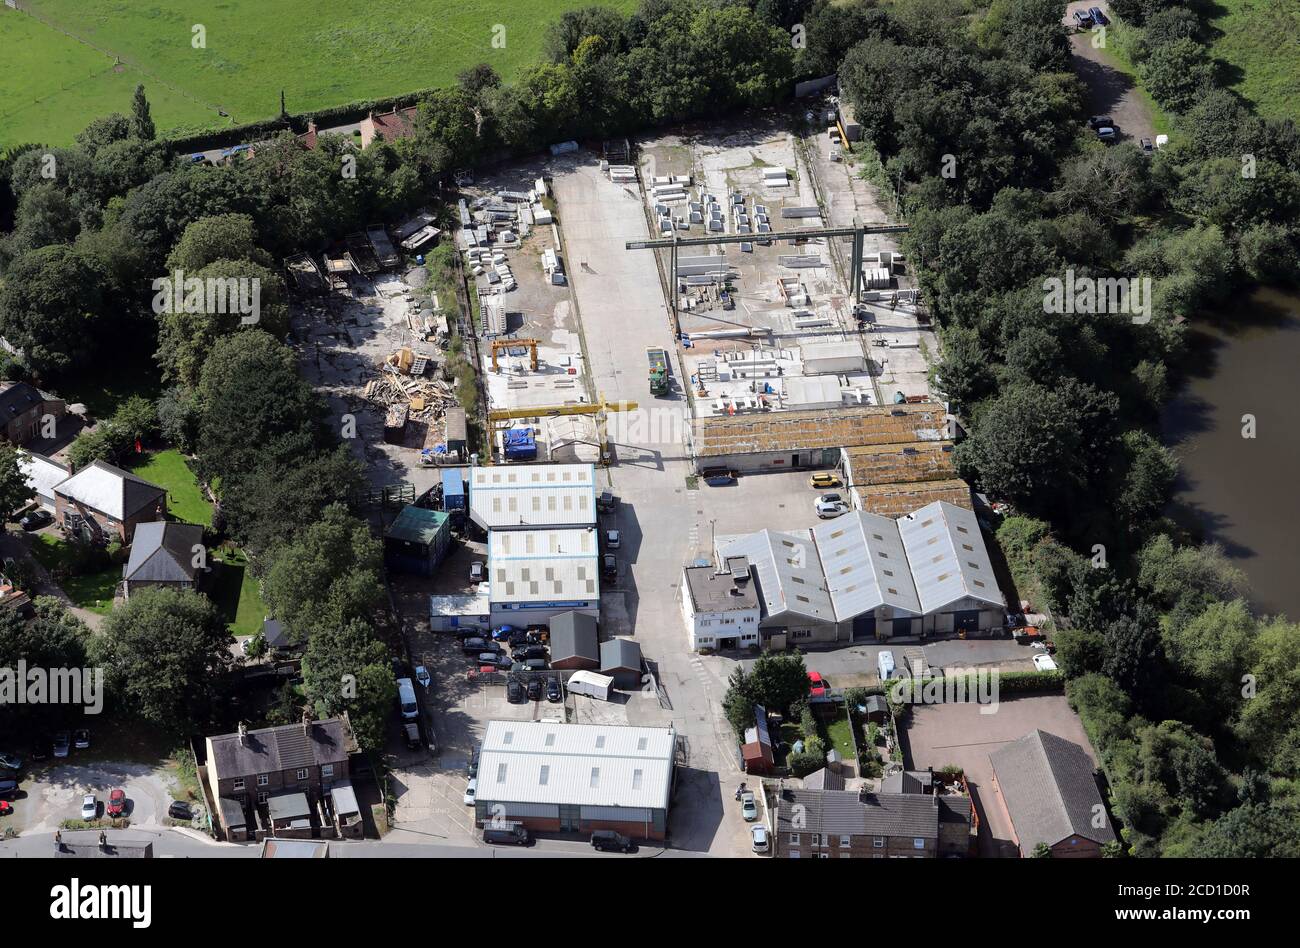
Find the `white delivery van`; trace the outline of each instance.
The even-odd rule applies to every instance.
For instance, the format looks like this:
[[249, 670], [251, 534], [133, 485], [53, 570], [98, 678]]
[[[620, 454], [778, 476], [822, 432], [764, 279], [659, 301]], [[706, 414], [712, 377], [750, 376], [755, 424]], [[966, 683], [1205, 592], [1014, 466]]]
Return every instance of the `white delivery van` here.
[[418, 718], [418, 706], [416, 700], [415, 689], [410, 678], [401, 678], [397, 680], [398, 690], [398, 699], [401, 710], [402, 719], [413, 720]]
[[879, 676], [882, 681], [887, 681], [892, 677], [895, 670], [894, 658], [891, 651], [881, 651], [878, 655], [878, 666]]
[[567, 681], [567, 689], [570, 693], [585, 695], [602, 700], [608, 700], [610, 692], [614, 684], [614, 678], [588, 671], [577, 671]]

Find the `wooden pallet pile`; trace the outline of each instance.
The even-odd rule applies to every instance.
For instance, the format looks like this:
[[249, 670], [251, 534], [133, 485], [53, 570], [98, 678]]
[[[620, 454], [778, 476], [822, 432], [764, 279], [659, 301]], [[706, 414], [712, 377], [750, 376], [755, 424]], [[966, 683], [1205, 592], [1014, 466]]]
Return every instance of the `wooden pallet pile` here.
[[383, 408], [402, 405], [408, 406], [410, 419], [428, 422], [441, 417], [449, 407], [455, 407], [457, 400], [451, 386], [444, 381], [413, 374], [403, 374], [391, 364], [384, 363], [378, 375], [367, 383], [364, 390], [364, 398]]

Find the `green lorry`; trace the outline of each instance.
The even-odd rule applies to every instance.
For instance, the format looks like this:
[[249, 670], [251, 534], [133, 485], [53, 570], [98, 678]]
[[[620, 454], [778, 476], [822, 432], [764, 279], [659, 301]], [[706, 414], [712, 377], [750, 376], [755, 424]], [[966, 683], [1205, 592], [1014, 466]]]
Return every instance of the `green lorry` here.
[[648, 375], [651, 394], [656, 396], [667, 395], [669, 391], [669, 362], [668, 353], [662, 348], [650, 346], [647, 350], [649, 369]]

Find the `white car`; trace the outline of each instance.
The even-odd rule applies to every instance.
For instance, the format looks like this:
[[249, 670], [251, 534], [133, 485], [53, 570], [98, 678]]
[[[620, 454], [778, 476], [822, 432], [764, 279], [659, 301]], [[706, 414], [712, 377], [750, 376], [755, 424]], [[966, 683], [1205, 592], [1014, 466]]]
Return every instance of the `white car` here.
[[98, 802], [96, 796], [92, 794], [88, 794], [83, 797], [83, 801], [81, 809], [81, 818], [87, 821], [96, 820], [98, 813]]
[[606, 545], [607, 549], [619, 549], [621, 545], [621, 535], [619, 530], [608, 530], [606, 533]]
[[430, 688], [431, 684], [431, 678], [430, 674], [424, 666], [420, 665], [415, 668], [415, 677], [419, 684], [426, 689]]
[[755, 821], [758, 816], [755, 797], [753, 791], [744, 791], [741, 796], [742, 808], [742, 815], [745, 820], [749, 822]]
[[1038, 654], [1033, 656], [1033, 663], [1036, 669], [1040, 671], [1049, 671], [1056, 670], [1058, 666], [1050, 655], [1044, 654]]
[[468, 782], [463, 798], [464, 805], [471, 806], [475, 805], [476, 795], [476, 778], [471, 778]]
[[756, 825], [751, 827], [751, 832], [752, 842], [751, 851], [755, 853], [764, 853], [768, 852], [769, 844], [767, 827], [761, 825]]
[[830, 501], [820, 500], [816, 502], [815, 508], [817, 515], [820, 519], [832, 519], [842, 515], [848, 512], [849, 508], [847, 504], [841, 501]]

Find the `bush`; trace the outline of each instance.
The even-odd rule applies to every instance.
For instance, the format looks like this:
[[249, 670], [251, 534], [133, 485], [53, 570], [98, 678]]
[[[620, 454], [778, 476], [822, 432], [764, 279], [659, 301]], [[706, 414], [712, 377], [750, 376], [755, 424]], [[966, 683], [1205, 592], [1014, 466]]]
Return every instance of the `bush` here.
[[787, 764], [793, 776], [802, 778], [824, 767], [824, 758], [810, 754], [806, 752], [790, 754], [787, 760]]

